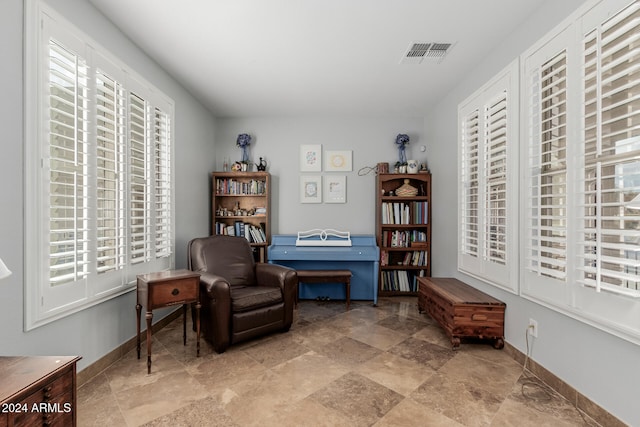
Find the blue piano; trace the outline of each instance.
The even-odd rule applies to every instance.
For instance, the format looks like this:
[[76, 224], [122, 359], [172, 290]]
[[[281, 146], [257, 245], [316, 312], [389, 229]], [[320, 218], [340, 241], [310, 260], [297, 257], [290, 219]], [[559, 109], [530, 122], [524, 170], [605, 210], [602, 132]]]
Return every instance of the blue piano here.
[[[269, 263], [282, 265], [297, 269], [321, 270], [342, 269], [347, 269], [352, 272], [351, 287], [351, 300], [373, 300], [373, 304], [377, 305], [379, 250], [376, 244], [375, 236], [370, 235], [350, 236], [351, 242], [349, 246], [316, 246], [312, 244], [301, 246], [296, 244], [299, 236], [293, 235], [273, 235], [272, 243], [268, 248], [267, 258]], [[344, 287], [333, 284], [316, 284], [309, 286], [301, 282], [299, 292], [300, 299], [314, 299], [319, 296], [326, 296], [337, 300], [346, 298]]]

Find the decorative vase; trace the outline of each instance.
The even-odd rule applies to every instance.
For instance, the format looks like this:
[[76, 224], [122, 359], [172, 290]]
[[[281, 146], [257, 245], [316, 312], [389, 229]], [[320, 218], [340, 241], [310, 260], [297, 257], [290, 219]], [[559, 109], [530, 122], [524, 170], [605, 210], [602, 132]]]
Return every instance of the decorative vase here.
[[407, 172], [411, 174], [413, 174], [418, 173], [419, 167], [418, 162], [415, 160], [408, 160], [407, 168]]

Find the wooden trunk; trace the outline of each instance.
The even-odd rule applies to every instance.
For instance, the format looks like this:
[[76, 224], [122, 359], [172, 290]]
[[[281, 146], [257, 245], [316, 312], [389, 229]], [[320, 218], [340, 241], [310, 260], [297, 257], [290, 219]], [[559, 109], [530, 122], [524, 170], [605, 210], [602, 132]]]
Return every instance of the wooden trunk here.
[[419, 277], [418, 307], [420, 312], [425, 311], [442, 326], [450, 338], [454, 350], [459, 347], [461, 338], [476, 338], [493, 340], [494, 347], [499, 349], [504, 347], [504, 316], [506, 304], [454, 278], [439, 278]]

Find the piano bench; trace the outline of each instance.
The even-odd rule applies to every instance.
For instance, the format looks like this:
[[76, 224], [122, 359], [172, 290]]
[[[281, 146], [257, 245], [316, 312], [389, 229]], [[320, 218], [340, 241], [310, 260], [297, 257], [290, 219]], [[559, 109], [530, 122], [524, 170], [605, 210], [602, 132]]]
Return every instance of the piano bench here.
[[[350, 283], [352, 274], [350, 270], [297, 270], [298, 283], [344, 283], [346, 295], [346, 308], [349, 309], [350, 303]], [[296, 302], [298, 298], [298, 292], [296, 292]]]

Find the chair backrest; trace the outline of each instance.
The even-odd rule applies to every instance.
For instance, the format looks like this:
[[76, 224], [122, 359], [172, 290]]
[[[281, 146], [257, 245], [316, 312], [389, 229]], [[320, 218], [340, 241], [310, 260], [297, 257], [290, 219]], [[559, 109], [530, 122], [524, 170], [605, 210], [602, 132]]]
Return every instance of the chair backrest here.
[[255, 285], [255, 263], [251, 247], [247, 240], [243, 237], [220, 235], [216, 235], [207, 237], [195, 238], [188, 243], [188, 268], [193, 271], [202, 273], [207, 272], [222, 276], [232, 285]]

